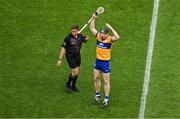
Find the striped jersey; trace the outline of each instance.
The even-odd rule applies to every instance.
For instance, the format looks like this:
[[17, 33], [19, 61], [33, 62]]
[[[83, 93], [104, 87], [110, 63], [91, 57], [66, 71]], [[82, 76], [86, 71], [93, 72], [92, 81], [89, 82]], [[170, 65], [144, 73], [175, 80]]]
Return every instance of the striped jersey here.
[[112, 36], [109, 36], [104, 40], [103, 41], [100, 35], [100, 33], [97, 33], [96, 37], [97, 41], [96, 52], [96, 58], [100, 60], [107, 61], [109, 61], [111, 59], [111, 55], [112, 43]]

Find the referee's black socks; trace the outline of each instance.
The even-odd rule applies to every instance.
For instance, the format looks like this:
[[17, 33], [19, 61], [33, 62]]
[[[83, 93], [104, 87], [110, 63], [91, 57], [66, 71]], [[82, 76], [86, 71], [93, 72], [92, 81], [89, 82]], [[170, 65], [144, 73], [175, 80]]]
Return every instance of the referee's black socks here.
[[68, 82], [65, 84], [68, 85], [70, 88], [71, 83], [73, 79], [72, 78], [72, 74], [70, 74], [69, 77]]
[[73, 88], [77, 87], [75, 86], [78, 76], [79, 75], [75, 76], [72, 78], [72, 88]]
[[[70, 73], [69, 78], [66, 84], [67, 85], [70, 87], [70, 86], [74, 88], [78, 77], [78, 75], [76, 76], [72, 76], [72, 73], [71, 75]], [[72, 86], [71, 84], [72, 82]]]

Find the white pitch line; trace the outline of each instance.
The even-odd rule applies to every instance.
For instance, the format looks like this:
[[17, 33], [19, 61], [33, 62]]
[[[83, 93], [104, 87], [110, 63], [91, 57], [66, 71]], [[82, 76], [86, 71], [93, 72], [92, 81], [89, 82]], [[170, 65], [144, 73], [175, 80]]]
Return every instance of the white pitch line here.
[[159, 0], [154, 0], [153, 14], [151, 24], [149, 39], [148, 50], [147, 52], [146, 65], [144, 79], [143, 90], [141, 98], [139, 113], [139, 119], [144, 119], [144, 114], [146, 106], [146, 100], [148, 92], [149, 83], [150, 79], [151, 65], [153, 53], [154, 42], [155, 38], [156, 28], [158, 16], [159, 2]]

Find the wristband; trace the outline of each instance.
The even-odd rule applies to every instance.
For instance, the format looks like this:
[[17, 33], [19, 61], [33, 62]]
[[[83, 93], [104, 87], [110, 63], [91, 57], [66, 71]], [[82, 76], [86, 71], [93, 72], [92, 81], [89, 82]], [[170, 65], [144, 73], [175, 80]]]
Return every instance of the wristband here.
[[99, 13], [95, 12], [95, 16], [98, 16], [98, 14]]

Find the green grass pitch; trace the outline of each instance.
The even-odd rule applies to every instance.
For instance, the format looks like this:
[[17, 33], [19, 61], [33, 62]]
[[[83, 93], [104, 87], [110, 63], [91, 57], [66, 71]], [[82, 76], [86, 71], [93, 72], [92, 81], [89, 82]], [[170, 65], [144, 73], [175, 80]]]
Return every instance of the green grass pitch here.
[[[28, 118], [39, 117], [44, 118], [63, 117], [74, 118], [72, 117], [89, 118], [137, 118], [139, 113], [140, 101], [143, 86], [143, 82], [150, 28], [153, 6], [153, 0], [62, 0], [0, 0], [0, 118], [7, 117], [30, 117]], [[151, 77], [146, 108], [145, 117], [150, 118], [156, 118], [158, 117], [165, 118], [169, 117], [174, 118], [180, 118], [180, 72], [180, 34], [179, 36], [180, 29], [179, 0], [167, 1], [169, 0], [161, 0], [160, 5], [152, 66]], [[95, 53], [96, 41], [88, 27], [82, 32], [90, 37], [89, 43], [84, 44], [81, 51], [82, 61], [78, 82], [80, 93], [67, 94], [64, 90], [64, 84], [70, 72], [70, 70], [64, 58], [61, 68], [56, 67], [56, 63], [59, 55], [60, 47], [65, 36], [69, 33], [71, 25], [75, 23], [82, 27], [88, 20], [95, 9], [100, 6], [104, 6], [105, 12], [96, 19], [96, 25], [98, 30], [108, 22], [120, 33], [121, 39], [113, 44], [111, 66], [111, 83], [110, 104], [109, 108], [102, 110], [97, 106], [91, 105], [94, 97], [93, 76], [93, 65], [95, 61]], [[103, 92], [103, 84], [102, 86], [102, 94]]]
[[180, 14], [177, 13], [177, 11], [180, 11], [180, 2], [179, 0], [175, 0], [170, 2], [167, 0], [163, 0], [160, 2], [159, 15], [155, 43], [154, 52], [154, 56], [152, 61], [151, 80], [150, 84], [148, 97], [147, 102], [147, 107], [145, 115], [145, 117], [172, 118], [180, 118], [180, 64], [180, 39], [180, 33], [179, 35], [180, 29]]

